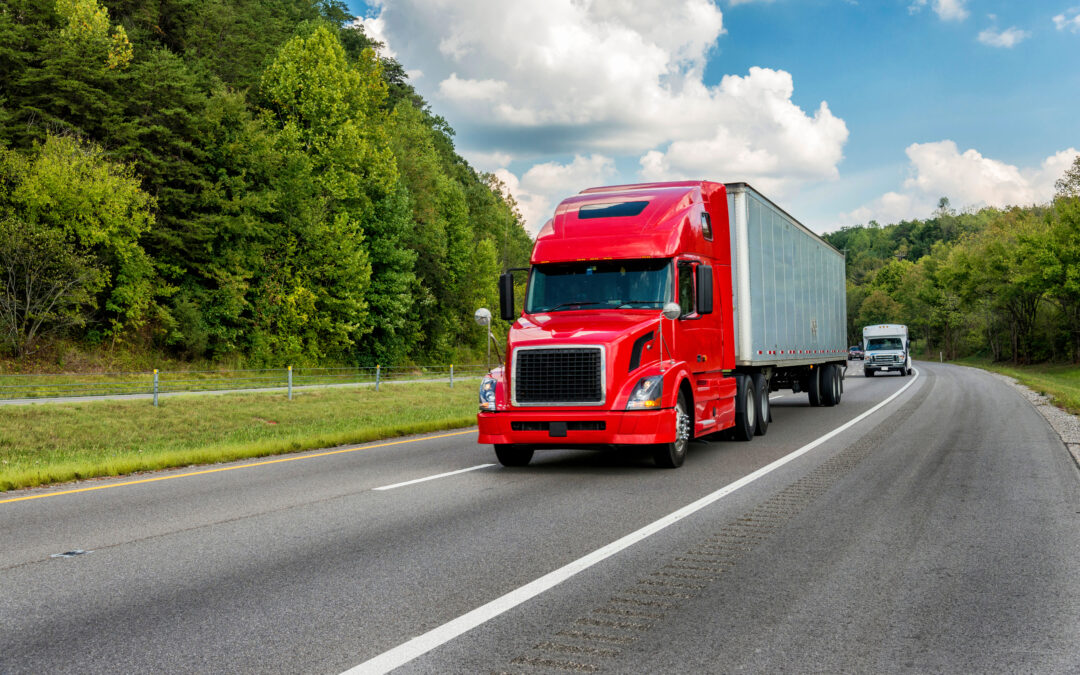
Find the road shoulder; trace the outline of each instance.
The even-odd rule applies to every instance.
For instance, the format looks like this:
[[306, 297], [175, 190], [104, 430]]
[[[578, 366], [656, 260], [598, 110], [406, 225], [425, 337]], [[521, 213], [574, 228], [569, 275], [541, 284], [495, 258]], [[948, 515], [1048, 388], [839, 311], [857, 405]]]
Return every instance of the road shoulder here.
[[1080, 468], [1080, 417], [1069, 413], [1053, 405], [1048, 397], [1035, 391], [1020, 383], [1014, 378], [996, 373], [990, 373], [996, 377], [1010, 384], [1022, 394], [1048, 422], [1058, 434], [1076, 463]]

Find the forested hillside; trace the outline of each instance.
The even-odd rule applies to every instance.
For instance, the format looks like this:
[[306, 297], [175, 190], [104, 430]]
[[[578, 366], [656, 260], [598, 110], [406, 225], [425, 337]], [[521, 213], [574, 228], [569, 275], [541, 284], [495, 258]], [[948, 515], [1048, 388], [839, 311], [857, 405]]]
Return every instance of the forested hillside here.
[[240, 361], [249, 365], [442, 362], [484, 347], [484, 334], [470, 318], [478, 306], [495, 307], [498, 270], [527, 263], [530, 242], [515, 208], [492, 176], [475, 172], [454, 150], [452, 130], [408, 84], [402, 64], [380, 57], [339, 0], [6, 0], [0, 7], [0, 348], [15, 363], [30, 363], [59, 341], [86, 350], [149, 350], [170, 358]]
[[1052, 361], [1080, 362], [1080, 157], [1057, 183], [1057, 196], [1049, 205], [1001, 209], [987, 208], [971, 213], [955, 213], [943, 197], [932, 218], [882, 226], [849, 227], [823, 236], [848, 256], [848, 336], [853, 345], [860, 340], [862, 326], [879, 323], [904, 323], [909, 325], [917, 350], [936, 358], [940, 351], [947, 358], [978, 356], [1021, 363]]

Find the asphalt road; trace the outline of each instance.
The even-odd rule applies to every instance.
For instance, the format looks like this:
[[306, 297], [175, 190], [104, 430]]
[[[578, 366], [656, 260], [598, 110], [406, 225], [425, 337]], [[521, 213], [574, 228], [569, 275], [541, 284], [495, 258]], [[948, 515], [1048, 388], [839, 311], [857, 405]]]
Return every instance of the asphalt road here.
[[1015, 390], [980, 371], [921, 362], [918, 378], [863, 378], [858, 364], [848, 371], [843, 402], [835, 408], [809, 408], [804, 394], [775, 397], [769, 433], [750, 442], [695, 442], [681, 470], [654, 470], [646, 453], [540, 452], [528, 468], [502, 469], [470, 430], [236, 464], [68, 485], [0, 495], [0, 672], [204, 672], [315, 673], [374, 672], [400, 665], [400, 672], [1078, 672], [1080, 656], [1080, 472], [1051, 428]]

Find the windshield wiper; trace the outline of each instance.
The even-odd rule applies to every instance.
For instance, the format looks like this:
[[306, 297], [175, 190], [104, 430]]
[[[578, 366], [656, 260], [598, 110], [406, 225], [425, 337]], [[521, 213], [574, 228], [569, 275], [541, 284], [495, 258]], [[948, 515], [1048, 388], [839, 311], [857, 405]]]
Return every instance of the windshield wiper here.
[[662, 305], [664, 301], [658, 300], [627, 300], [618, 306], [619, 309], [626, 308], [630, 307], [630, 305], [638, 304], [657, 305]]
[[564, 302], [550, 308], [540, 309], [533, 313], [557, 311], [561, 308], [572, 306], [578, 306], [593, 305], [606, 304], [599, 301], [574, 301], [572, 302]]

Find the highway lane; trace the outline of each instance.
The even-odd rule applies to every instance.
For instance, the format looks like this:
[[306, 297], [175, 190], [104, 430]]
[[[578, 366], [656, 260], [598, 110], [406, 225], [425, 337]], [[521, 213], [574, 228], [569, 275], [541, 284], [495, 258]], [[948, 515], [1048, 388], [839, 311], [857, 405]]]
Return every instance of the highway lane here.
[[[547, 452], [523, 470], [489, 466], [388, 490], [378, 488], [491, 463], [490, 448], [475, 445], [475, 433], [443, 434], [335, 454], [307, 453], [296, 460], [0, 505], [0, 672], [342, 672], [496, 599], [751, 473], [868, 410], [912, 380], [898, 377], [862, 378], [858, 367], [849, 370], [843, 404], [833, 409], [810, 409], [801, 395], [777, 397], [769, 434], [750, 443], [695, 443], [682, 470], [655, 471], [645, 454]], [[803, 456], [405, 665], [403, 672], [606, 670], [614, 672], [777, 670], [975, 669], [997, 662], [1044, 670], [1080, 665], [1073, 637], [1080, 632], [1077, 469], [1042, 419], [1010, 389], [977, 371], [921, 363], [922, 377], [890, 405]], [[75, 548], [92, 552], [70, 558], [49, 557]], [[51, 492], [0, 494], [3, 499]]]

